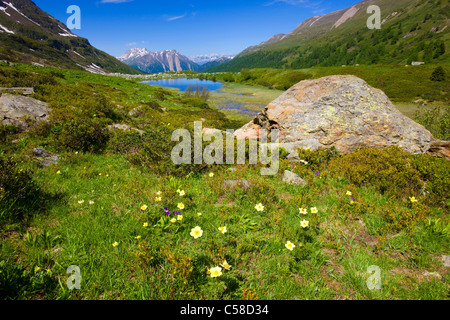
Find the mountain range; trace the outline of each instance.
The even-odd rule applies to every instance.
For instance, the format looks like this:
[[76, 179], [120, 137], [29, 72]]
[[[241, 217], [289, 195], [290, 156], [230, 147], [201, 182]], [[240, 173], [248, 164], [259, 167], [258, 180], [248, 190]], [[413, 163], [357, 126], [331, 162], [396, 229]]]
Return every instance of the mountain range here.
[[184, 71], [195, 71], [200, 72], [227, 62], [231, 60], [228, 57], [219, 55], [206, 55], [194, 57], [197, 62], [195, 62], [175, 50], [168, 50], [157, 52], [152, 52], [144, 48], [132, 48], [126, 52], [123, 56], [116, 58], [131, 67], [144, 73], [158, 73]]
[[47, 66], [52, 66], [73, 69], [81, 69], [96, 73], [116, 73], [138, 74], [138, 71], [126, 65], [104, 52], [93, 47], [87, 39], [78, 36], [71, 32], [64, 24], [42, 10], [29, 0], [0, 0], [0, 60], [5, 60]]
[[205, 65], [205, 64], [220, 60], [220, 61], [229, 60], [233, 59], [235, 55], [212, 53], [214, 54], [208, 54], [193, 56], [189, 57], [190, 59], [191, 60], [200, 66]]
[[[449, 62], [449, 55], [446, 49], [450, 44], [450, 6], [448, 0], [364, 0], [348, 8], [340, 10], [324, 15], [312, 17], [302, 22], [294, 30], [287, 34], [276, 34], [266, 41], [246, 49], [229, 62], [208, 70], [212, 72], [227, 71], [239, 72], [244, 68], [290, 68], [294, 69], [307, 68], [314, 66], [334, 66], [358, 64], [409, 64], [414, 61], [422, 61], [426, 63]], [[367, 10], [370, 5], [377, 5], [381, 10], [381, 29], [369, 29], [366, 23], [373, 13]]]
[[[0, 0], [0, 60], [64, 68], [85, 70], [96, 73], [123, 73], [132, 74], [190, 70], [200, 72], [220, 72], [229, 71], [238, 72], [245, 68], [279, 68], [298, 69], [316, 66], [332, 66], [366, 64], [410, 64], [415, 61], [434, 64], [449, 63], [450, 29], [450, 9], [449, 0], [364, 0], [348, 8], [323, 15], [312, 17], [299, 24], [297, 28], [288, 33], [278, 33], [258, 45], [249, 47], [235, 57], [215, 54], [197, 56], [189, 58], [174, 50], [155, 52], [140, 48], [129, 49], [120, 59], [113, 57], [91, 45], [87, 39], [78, 36], [70, 31], [64, 24], [42, 10], [29, 0]], [[371, 13], [366, 10], [371, 4], [381, 8], [381, 29], [371, 29], [366, 26]]]

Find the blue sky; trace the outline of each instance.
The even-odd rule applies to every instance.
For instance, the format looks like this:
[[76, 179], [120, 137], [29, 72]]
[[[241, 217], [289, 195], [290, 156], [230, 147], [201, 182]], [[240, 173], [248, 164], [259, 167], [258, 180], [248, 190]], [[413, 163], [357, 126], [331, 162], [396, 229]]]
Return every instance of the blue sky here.
[[114, 56], [120, 56], [127, 50], [134, 47], [144, 47], [152, 51], [158, 51], [174, 49], [187, 56], [216, 53], [223, 54], [237, 54], [249, 46], [257, 44], [278, 33], [288, 33], [294, 29], [303, 21], [313, 16], [324, 14], [349, 7], [359, 0], [191, 0], [154, 1], [140, 0], [33, 0], [39, 7], [65, 24], [69, 16], [66, 12], [69, 5], [78, 5], [81, 10], [81, 30], [71, 30], [76, 34], [88, 39], [92, 45]]

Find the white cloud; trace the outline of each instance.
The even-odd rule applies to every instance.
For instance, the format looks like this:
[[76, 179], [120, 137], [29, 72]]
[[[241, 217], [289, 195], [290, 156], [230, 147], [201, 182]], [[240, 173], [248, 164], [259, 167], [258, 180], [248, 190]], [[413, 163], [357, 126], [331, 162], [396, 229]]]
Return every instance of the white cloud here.
[[269, 6], [278, 3], [283, 3], [291, 5], [295, 5], [304, 4], [309, 2], [309, 0], [274, 0], [266, 4], [265, 5], [265, 6]]
[[183, 14], [185, 15], [171, 17], [167, 18], [167, 21], [173, 21], [181, 19], [187, 16], [187, 13]]
[[134, 1], [135, 0], [102, 0], [99, 2], [104, 3], [122, 3]]

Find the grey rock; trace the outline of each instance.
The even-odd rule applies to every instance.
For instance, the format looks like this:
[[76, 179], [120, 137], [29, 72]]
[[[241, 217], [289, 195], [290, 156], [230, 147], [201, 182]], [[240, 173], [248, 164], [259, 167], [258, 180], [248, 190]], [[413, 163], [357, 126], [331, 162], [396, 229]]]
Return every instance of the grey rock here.
[[30, 128], [27, 119], [36, 122], [48, 120], [48, 115], [51, 109], [47, 103], [29, 97], [25, 97], [20, 95], [16, 95], [5, 93], [0, 98], [0, 123], [3, 124], [15, 125], [24, 131]]
[[443, 255], [441, 258], [443, 263], [445, 267], [450, 268], [450, 255]]
[[125, 124], [115, 124], [108, 126], [108, 127], [110, 131], [113, 130], [131, 131], [135, 131], [141, 134], [141, 136], [144, 132], [144, 131], [137, 129]]
[[46, 167], [50, 166], [52, 164], [57, 164], [59, 160], [60, 156], [56, 154], [54, 155], [49, 154], [47, 151], [41, 148], [35, 148], [32, 153], [36, 156], [35, 160], [43, 166]]
[[307, 186], [307, 182], [301, 178], [301, 177], [294, 173], [290, 171], [286, 170], [284, 173], [283, 178], [283, 182], [285, 182], [291, 185]]
[[436, 140], [429, 131], [400, 112], [383, 92], [368, 85], [363, 79], [350, 75], [337, 75], [314, 80], [307, 80], [299, 82], [267, 106], [264, 111], [252, 121], [234, 133], [238, 139], [260, 139], [261, 129], [271, 130], [276, 129], [280, 130], [280, 145], [291, 153], [296, 148], [308, 148], [312, 150], [336, 148], [340, 153], [350, 153], [360, 148], [380, 148], [392, 146], [397, 146], [409, 153], [416, 154], [426, 154]]
[[227, 180], [223, 182], [223, 189], [234, 189], [238, 187], [242, 188], [246, 191], [247, 190], [251, 187], [251, 182], [247, 180]]
[[439, 273], [435, 272], [430, 272], [426, 271], [422, 273], [425, 276], [431, 277], [435, 277], [439, 279], [440, 280], [444, 279], [443, 278]]

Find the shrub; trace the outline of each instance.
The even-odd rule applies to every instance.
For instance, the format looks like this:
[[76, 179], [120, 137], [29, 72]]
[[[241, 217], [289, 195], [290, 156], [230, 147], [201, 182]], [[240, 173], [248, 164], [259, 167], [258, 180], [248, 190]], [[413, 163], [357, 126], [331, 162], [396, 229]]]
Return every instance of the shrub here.
[[123, 155], [136, 153], [143, 148], [144, 144], [144, 140], [140, 133], [135, 131], [131, 131], [115, 130], [111, 135], [111, 137], [108, 143], [108, 149], [115, 153], [123, 154]]
[[327, 167], [330, 161], [339, 157], [338, 151], [334, 147], [326, 150], [310, 151], [312, 150], [299, 149], [299, 158], [304, 161], [308, 162], [308, 168], [315, 172], [322, 171]]
[[19, 132], [19, 128], [15, 126], [11, 125], [0, 125], [0, 141], [2, 142], [6, 141], [7, 136], [13, 134], [15, 134]]
[[445, 81], [446, 79], [446, 74], [444, 69], [442, 68], [444, 67], [438, 66], [433, 72], [431, 77], [431, 81]]
[[446, 206], [447, 197], [450, 193], [450, 178], [448, 173], [450, 172], [450, 162], [445, 159], [436, 158], [428, 155], [416, 155], [411, 157], [411, 164], [416, 171], [420, 174], [421, 179], [426, 184], [422, 191], [427, 193], [427, 201], [431, 204], [438, 204]]
[[13, 222], [23, 218], [27, 214], [35, 212], [40, 199], [40, 189], [32, 178], [32, 172], [28, 170], [24, 170], [19, 168], [16, 162], [11, 159], [0, 158], [0, 224], [10, 221]]
[[432, 133], [435, 138], [443, 140], [450, 140], [450, 106], [443, 107], [437, 106], [432, 108], [426, 108], [422, 107], [417, 110], [415, 117], [416, 121], [421, 124], [425, 127]]
[[358, 186], [373, 186], [382, 193], [393, 196], [404, 197], [410, 196], [414, 194], [418, 194], [423, 186], [423, 182], [421, 181], [419, 172], [411, 165], [410, 155], [403, 151], [397, 147], [391, 147], [384, 149], [360, 149], [351, 154], [345, 155], [339, 159], [331, 160], [329, 169], [331, 173], [335, 175], [342, 175], [352, 183]]
[[388, 195], [406, 199], [408, 197], [414, 195], [426, 195], [425, 201], [431, 204], [439, 203], [446, 206], [446, 197], [450, 192], [450, 177], [447, 175], [450, 170], [450, 164], [448, 160], [436, 158], [428, 155], [415, 155], [409, 154], [397, 147], [391, 147], [384, 149], [361, 149], [351, 154], [343, 156], [330, 162], [329, 170], [334, 175], [342, 175], [352, 183], [358, 186], [373, 186], [379, 191]]
[[75, 151], [94, 152], [102, 151], [105, 147], [109, 139], [109, 133], [106, 125], [97, 120], [86, 119], [78, 118], [62, 125], [62, 129], [58, 137], [58, 141], [59, 147], [68, 148]]

